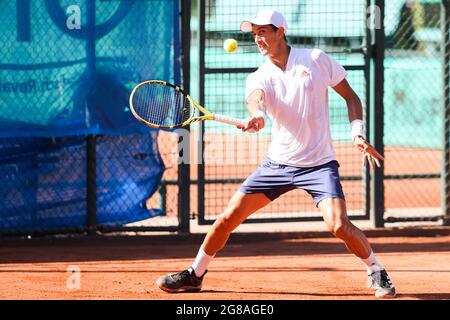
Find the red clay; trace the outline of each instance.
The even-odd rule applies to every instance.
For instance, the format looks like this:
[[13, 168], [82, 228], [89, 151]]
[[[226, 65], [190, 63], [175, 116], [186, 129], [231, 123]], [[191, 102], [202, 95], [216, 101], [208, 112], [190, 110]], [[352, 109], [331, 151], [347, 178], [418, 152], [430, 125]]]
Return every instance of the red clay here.
[[[249, 237], [240, 239], [232, 235], [230, 242], [211, 263], [209, 272], [204, 281], [204, 291], [197, 293], [169, 294], [161, 291], [153, 282], [160, 275], [181, 270], [191, 264], [200, 244], [199, 237], [192, 241], [152, 241], [153, 238], [112, 241], [105, 239], [96, 240], [84, 239], [41, 241], [6, 244], [0, 249], [0, 299], [141, 299], [160, 300], [179, 299], [190, 300], [207, 299], [218, 300], [237, 299], [264, 300], [359, 299], [370, 300], [375, 299], [371, 290], [365, 288], [366, 275], [362, 264], [348, 252], [343, 244], [334, 238], [284, 239], [270, 238], [266, 241], [250, 241]], [[387, 269], [399, 293], [398, 299], [450, 299], [450, 253], [449, 249], [450, 235], [432, 237], [378, 237], [369, 239], [379, 260]], [[69, 289], [66, 283], [72, 274], [67, 271], [70, 266], [80, 268], [80, 289]]]

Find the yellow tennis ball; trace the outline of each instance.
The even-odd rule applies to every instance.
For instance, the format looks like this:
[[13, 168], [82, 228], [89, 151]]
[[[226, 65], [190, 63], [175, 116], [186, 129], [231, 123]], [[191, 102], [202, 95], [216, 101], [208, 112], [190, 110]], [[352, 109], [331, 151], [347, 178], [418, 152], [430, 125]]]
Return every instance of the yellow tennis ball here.
[[224, 45], [223, 46], [225, 51], [229, 52], [233, 52], [237, 49], [238, 45], [237, 41], [234, 39], [228, 39], [224, 41]]

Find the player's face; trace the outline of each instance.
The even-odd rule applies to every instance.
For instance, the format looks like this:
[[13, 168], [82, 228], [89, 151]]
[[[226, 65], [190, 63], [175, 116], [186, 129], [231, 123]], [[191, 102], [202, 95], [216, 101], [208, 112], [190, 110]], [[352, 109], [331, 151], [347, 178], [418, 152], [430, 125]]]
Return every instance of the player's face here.
[[[277, 48], [280, 38], [277, 31], [276, 31], [269, 25], [257, 26], [259, 25], [252, 25], [252, 34], [255, 42], [261, 54], [265, 56], [274, 53], [273, 51]], [[282, 30], [277, 30], [280, 31]]]

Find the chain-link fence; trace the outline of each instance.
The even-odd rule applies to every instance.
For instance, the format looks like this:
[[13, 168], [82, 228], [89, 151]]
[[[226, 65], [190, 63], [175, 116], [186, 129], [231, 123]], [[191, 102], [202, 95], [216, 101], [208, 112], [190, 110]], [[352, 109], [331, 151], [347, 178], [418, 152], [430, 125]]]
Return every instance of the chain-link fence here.
[[145, 1], [97, 1], [93, 0], [61, 1], [41, 1], [0, 1], [0, 43], [0, 186], [0, 234], [27, 234], [73, 232], [162, 230], [175, 231], [179, 229], [177, 210], [177, 168], [164, 165], [165, 158], [177, 140], [146, 127], [133, 119], [128, 106], [130, 90], [141, 81], [152, 79], [180, 82], [180, 59], [179, 0]]
[[444, 122], [443, 135], [444, 135], [443, 142], [443, 158], [442, 175], [441, 179], [442, 183], [442, 196], [441, 205], [443, 209], [444, 219], [444, 224], [449, 225], [450, 223], [450, 1], [445, 1], [441, 7], [441, 23], [442, 37], [443, 39], [441, 49], [443, 53], [443, 104], [444, 108], [443, 117]]
[[443, 212], [441, 206], [443, 181], [441, 177], [442, 172], [444, 124], [443, 118], [444, 102], [443, 58], [445, 42], [442, 26], [445, 24], [442, 5], [449, 1], [415, 0], [417, 1], [386, 1], [385, 26], [392, 26], [385, 29], [386, 43], [385, 61], [384, 132], [385, 154], [385, 221], [394, 223], [398, 222], [419, 223], [424, 221], [442, 223]]
[[[441, 223], [448, 209], [448, 149], [444, 145], [448, 124], [444, 127], [443, 115], [444, 106], [448, 106], [448, 93], [448, 76], [444, 79], [444, 55], [448, 50], [448, 12], [443, 9], [449, 1], [432, 0], [354, 1], [232, 1], [206, 0], [200, 1], [198, 26], [200, 75], [198, 93], [200, 101], [216, 112], [243, 118], [247, 117], [244, 97], [246, 76], [262, 64], [265, 58], [260, 55], [250, 35], [239, 31], [241, 20], [254, 16], [261, 9], [272, 8], [284, 13], [288, 23], [288, 43], [296, 47], [318, 47], [331, 55], [349, 71], [348, 80], [363, 102], [369, 137], [383, 125], [385, 165], [381, 182], [384, 186], [384, 199], [370, 199], [373, 187], [369, 182], [369, 170], [361, 168], [359, 155], [350, 142], [346, 103], [330, 89], [330, 121], [350, 216], [368, 218], [372, 201], [378, 201], [384, 211], [383, 223]], [[236, 134], [233, 130], [217, 123], [200, 124], [203, 134], [204, 163], [199, 165], [198, 191], [200, 195], [197, 211], [201, 223], [210, 223], [220, 214], [239, 185], [259, 164], [270, 140], [270, 126], [256, 136]], [[321, 217], [305, 192], [295, 190], [283, 196], [246, 221], [312, 220]], [[375, 48], [382, 45], [375, 42], [375, 30], [380, 28], [380, 3], [385, 5], [384, 28], [385, 37], [384, 80], [384, 112], [382, 122], [373, 121], [374, 98], [381, 93], [374, 91], [373, 75], [376, 71]], [[240, 47], [233, 53], [227, 53], [221, 48], [226, 38], [237, 38]]]
[[[366, 106], [369, 95], [367, 79], [370, 67], [368, 63], [366, 48], [368, 32], [366, 24], [366, 5], [364, 1], [253, 1], [249, 2], [229, 1], [201, 1], [200, 16], [200, 43], [205, 45], [200, 50], [201, 64], [200, 97], [208, 107], [216, 112], [246, 119], [248, 112], [245, 105], [245, 81], [247, 76], [266, 60], [259, 52], [250, 34], [244, 34], [239, 30], [240, 22], [251, 17], [264, 8], [274, 8], [285, 15], [288, 25], [287, 39], [290, 45], [301, 48], [319, 47], [328, 53], [348, 69], [348, 80]], [[246, 177], [254, 171], [264, 156], [271, 138], [271, 124], [257, 135], [244, 135], [237, 133], [234, 129], [215, 123], [204, 123], [204, 165], [200, 166], [199, 193], [204, 195], [204, 206], [198, 207], [199, 221], [208, 223], [221, 213], [231, 196]], [[343, 187], [347, 197], [349, 215], [355, 218], [367, 218], [365, 207], [368, 201], [366, 189], [367, 181], [357, 153], [352, 146], [349, 130], [348, 115], [345, 101], [334, 92], [330, 92], [330, 122], [340, 165], [340, 171]], [[320, 219], [320, 214], [307, 193], [300, 190], [294, 190], [284, 195], [251, 217], [248, 221], [283, 221]], [[239, 42], [239, 48], [232, 54], [225, 52], [222, 47], [225, 38], [236, 38]]]
[[[235, 129], [210, 121], [191, 126], [191, 161], [189, 167], [179, 167], [179, 133], [153, 131], [138, 123], [128, 110], [128, 95], [134, 85], [143, 80], [160, 79], [181, 84], [181, 77], [190, 76], [182, 72], [180, 48], [187, 35], [180, 36], [179, 6], [186, 3], [172, 0], [130, 1], [70, 0], [42, 1], [0, 1], [0, 42], [0, 157], [0, 234], [24, 234], [97, 231], [180, 231], [181, 219], [186, 223], [188, 203], [180, 203], [185, 189], [190, 186], [191, 212], [199, 216], [199, 223], [211, 223], [222, 211], [239, 184], [259, 165], [270, 140], [270, 125], [258, 135], [236, 133]], [[445, 0], [385, 0], [384, 119], [384, 172], [383, 221], [387, 223], [442, 223], [450, 218], [449, 166], [450, 139], [449, 72], [449, 3]], [[373, 90], [374, 56], [373, 35], [377, 20], [377, 1], [341, 0], [241, 1], [201, 0], [191, 25], [200, 45], [191, 47], [192, 70], [201, 70], [199, 79], [193, 71], [189, 90], [195, 99], [212, 111], [242, 118], [247, 116], [244, 98], [245, 77], [264, 61], [249, 34], [240, 33], [239, 23], [264, 8], [275, 8], [284, 13], [288, 22], [287, 38], [290, 45], [301, 48], [319, 47], [347, 68], [349, 81], [363, 102], [369, 137], [378, 128], [373, 126], [374, 98], [380, 93]], [[357, 219], [368, 218], [372, 202], [369, 170], [360, 166], [360, 153], [352, 146], [345, 102], [330, 89], [330, 122], [350, 217]], [[252, 221], [284, 221], [321, 219], [308, 194], [297, 190], [285, 195], [252, 217]], [[226, 53], [222, 47], [225, 38], [237, 38], [240, 47], [233, 53]], [[180, 180], [180, 173], [186, 179], [186, 169], [190, 175], [190, 182]], [[375, 25], [368, 25], [373, 14]]]

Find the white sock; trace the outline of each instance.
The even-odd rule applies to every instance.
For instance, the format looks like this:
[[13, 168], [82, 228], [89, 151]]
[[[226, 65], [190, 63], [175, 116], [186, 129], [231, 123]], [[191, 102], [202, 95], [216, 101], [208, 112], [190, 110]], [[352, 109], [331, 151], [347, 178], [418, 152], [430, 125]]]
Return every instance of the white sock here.
[[203, 249], [200, 247], [199, 251], [193, 264], [192, 265], [194, 272], [197, 277], [201, 277], [205, 272], [206, 271], [209, 264], [214, 257], [214, 256], [215, 255], [211, 256], [205, 253]]
[[374, 272], [382, 270], [383, 268], [379, 263], [376, 258], [373, 252], [372, 250], [368, 258], [365, 259], [359, 258], [361, 261], [365, 266], [367, 270], [367, 274], [370, 274]]

